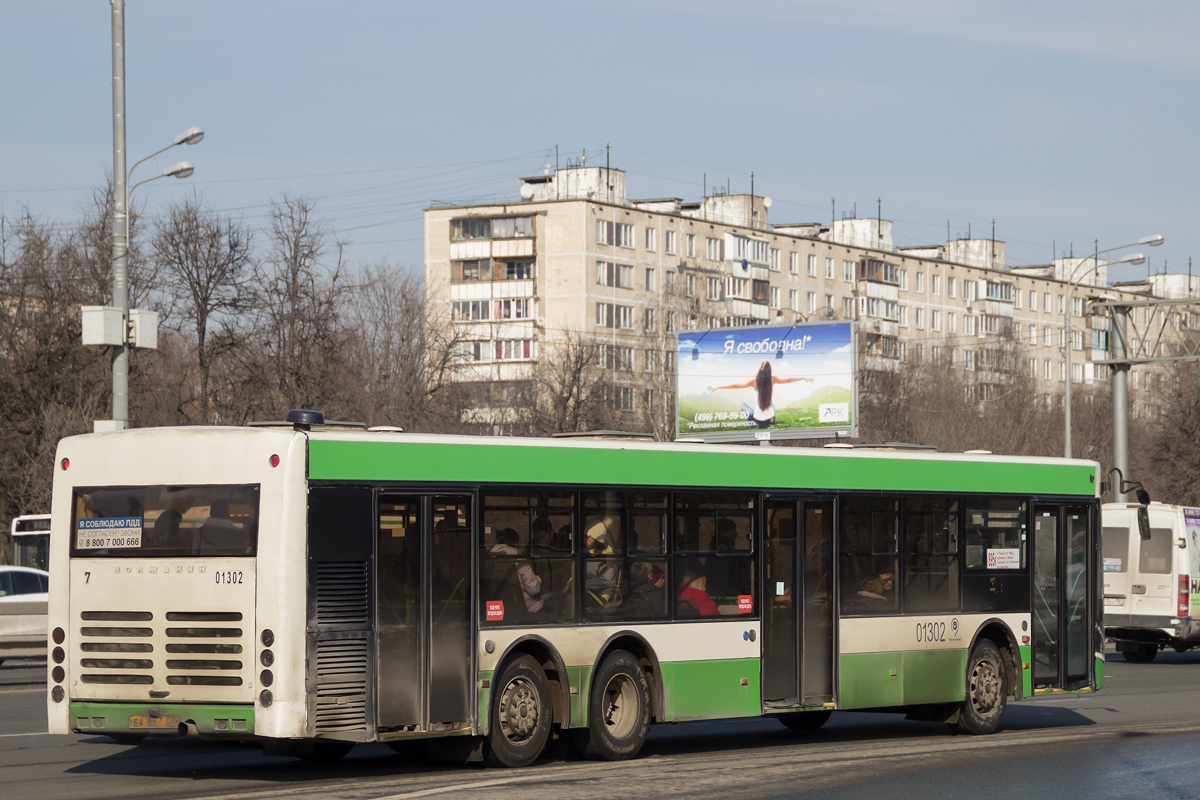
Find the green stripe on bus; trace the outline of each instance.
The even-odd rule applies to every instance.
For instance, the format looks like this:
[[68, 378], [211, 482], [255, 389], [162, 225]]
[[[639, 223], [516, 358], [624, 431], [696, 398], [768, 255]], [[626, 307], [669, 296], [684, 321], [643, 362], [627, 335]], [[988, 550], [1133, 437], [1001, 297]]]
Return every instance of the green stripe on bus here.
[[664, 699], [667, 721], [678, 721], [761, 716], [760, 683], [760, 662], [758, 658], [741, 659], [671, 662], [662, 664]]
[[962, 701], [965, 696], [965, 674], [967, 653], [965, 649], [884, 652], [880, 653], [848, 654], [839, 656], [839, 708], [850, 709]]
[[731, 447], [717, 454], [682, 446], [667, 450], [591, 448], [531, 445], [310, 440], [309, 446], [309, 480], [468, 482], [498, 481], [540, 484], [582, 484], [740, 487], [819, 490], [823, 489], [940, 492], [998, 492], [1095, 497], [1094, 468], [1080, 463], [1001, 462], [987, 459], [942, 460], [935, 458], [904, 459], [747, 452]]
[[157, 718], [177, 716], [179, 723], [193, 722], [200, 734], [231, 735], [236, 736], [254, 734], [254, 705], [147, 704], [71, 702], [70, 707], [71, 727], [81, 732], [153, 734], [178, 735], [177, 725], [161, 729], [145, 728], [131, 728], [131, 717], [150, 717], [152, 707]]

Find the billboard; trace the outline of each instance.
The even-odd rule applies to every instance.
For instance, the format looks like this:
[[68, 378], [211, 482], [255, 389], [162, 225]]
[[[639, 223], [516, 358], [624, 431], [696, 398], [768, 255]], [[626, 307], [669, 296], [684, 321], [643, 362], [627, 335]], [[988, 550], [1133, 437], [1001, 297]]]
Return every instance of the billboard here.
[[837, 434], [856, 436], [857, 422], [857, 397], [855, 332], [853, 322], [833, 321], [782, 327], [762, 327], [681, 332], [677, 334], [677, 437], [716, 441], [810, 438], [830, 438]]

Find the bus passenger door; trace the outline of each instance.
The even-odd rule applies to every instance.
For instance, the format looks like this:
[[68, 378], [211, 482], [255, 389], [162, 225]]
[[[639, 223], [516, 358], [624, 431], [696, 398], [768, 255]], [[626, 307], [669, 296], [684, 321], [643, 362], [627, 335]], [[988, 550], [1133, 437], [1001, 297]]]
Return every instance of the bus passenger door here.
[[380, 494], [377, 507], [376, 586], [376, 719], [379, 732], [426, 730], [462, 730], [471, 724], [472, 654], [470, 630], [471, 598], [470, 587], [472, 500], [468, 497]]
[[1035, 506], [1033, 526], [1033, 570], [1032, 591], [1033, 663], [1033, 686], [1061, 686], [1059, 662], [1062, 637], [1059, 574], [1059, 510], [1057, 506]]
[[833, 502], [824, 500], [795, 500], [769, 499], [766, 504], [762, 601], [763, 618], [762, 671], [762, 695], [765, 705], [775, 707], [813, 706], [833, 701], [833, 613], [832, 594]]

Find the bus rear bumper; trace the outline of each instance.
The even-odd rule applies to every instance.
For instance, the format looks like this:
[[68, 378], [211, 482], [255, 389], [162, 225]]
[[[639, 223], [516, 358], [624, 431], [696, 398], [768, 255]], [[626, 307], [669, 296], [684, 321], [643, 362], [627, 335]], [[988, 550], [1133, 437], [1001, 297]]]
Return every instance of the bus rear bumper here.
[[70, 706], [70, 727], [73, 732], [87, 734], [167, 736], [194, 736], [210, 738], [248, 738], [254, 735], [254, 705], [141, 704], [73, 702]]

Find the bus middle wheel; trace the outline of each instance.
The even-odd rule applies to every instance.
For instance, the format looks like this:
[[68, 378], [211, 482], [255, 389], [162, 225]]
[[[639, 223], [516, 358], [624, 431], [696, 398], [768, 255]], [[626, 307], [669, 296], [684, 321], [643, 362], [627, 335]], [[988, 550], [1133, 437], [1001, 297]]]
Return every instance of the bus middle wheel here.
[[589, 701], [587, 728], [574, 732], [578, 749], [589, 759], [615, 761], [634, 757], [640, 750], [645, 740], [650, 724], [650, 698], [649, 681], [638, 659], [629, 652], [617, 650], [609, 654], [601, 664], [595, 676]]

